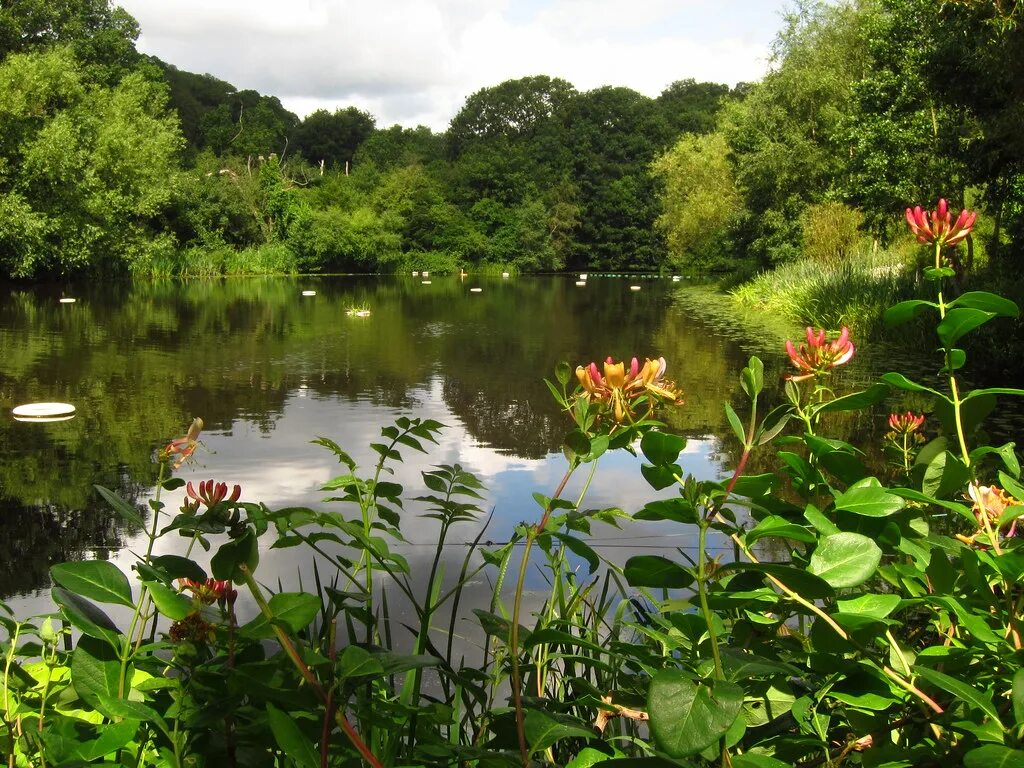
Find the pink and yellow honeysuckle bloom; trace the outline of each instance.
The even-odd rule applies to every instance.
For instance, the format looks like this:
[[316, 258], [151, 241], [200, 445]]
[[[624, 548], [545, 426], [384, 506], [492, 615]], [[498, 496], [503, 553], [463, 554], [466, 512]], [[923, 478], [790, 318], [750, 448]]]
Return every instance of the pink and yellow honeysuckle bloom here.
[[791, 381], [798, 382], [828, 373], [834, 368], [847, 362], [853, 357], [855, 349], [849, 338], [849, 330], [844, 325], [838, 338], [831, 342], [826, 342], [826, 332], [822, 329], [815, 332], [810, 326], [806, 328], [807, 344], [801, 343], [798, 349], [789, 339], [786, 343], [786, 350], [791, 361], [798, 370], [797, 374], [787, 374], [786, 378]]
[[186, 485], [186, 492], [187, 496], [211, 508], [226, 499], [233, 504], [240, 498], [241, 490], [240, 485], [234, 484], [230, 497], [228, 496], [226, 483], [215, 483], [212, 479], [199, 482], [198, 492], [194, 487], [191, 481]]
[[955, 246], [970, 235], [977, 216], [975, 212], [963, 209], [953, 223], [946, 199], [940, 198], [934, 211], [929, 214], [919, 206], [906, 209], [905, 216], [911, 231], [920, 243], [942, 246]]
[[916, 432], [923, 425], [925, 418], [923, 414], [915, 414], [909, 411], [902, 414], [894, 413], [889, 415], [888, 422], [889, 426], [892, 431], [897, 434], [910, 434]]
[[[1000, 524], [998, 522], [1008, 507], [1019, 506], [1022, 502], [1016, 499], [997, 486], [993, 485], [983, 486], [975, 482], [968, 485], [968, 496], [974, 503], [973, 512], [978, 522], [979, 530], [970, 536], [955, 533], [955, 537], [966, 544], [973, 545], [978, 535], [986, 532], [987, 523], [994, 528]], [[1012, 538], [1016, 534], [1017, 520], [1014, 519], [1005, 535]]]
[[[654, 360], [647, 359], [641, 368], [637, 357], [632, 358], [628, 371], [625, 362], [616, 363], [609, 356], [603, 364], [603, 375], [595, 363], [576, 367], [576, 375], [586, 397], [592, 401], [606, 403], [612, 412], [614, 420], [619, 423], [635, 415], [633, 410], [637, 400], [645, 394], [661, 402], [678, 405], [682, 403], [682, 393], [674, 383], [663, 378], [668, 365], [663, 357]], [[653, 408], [649, 402], [648, 415]]]
[[224, 601], [228, 603], [233, 603], [237, 597], [237, 591], [232, 588], [230, 582], [223, 580], [216, 580], [211, 578], [204, 581], [198, 581], [190, 579], [180, 579], [179, 583], [181, 591], [190, 591], [199, 602], [210, 605], [216, 601]]
[[177, 438], [168, 443], [163, 450], [161, 459], [169, 459], [176, 456], [172, 468], [176, 470], [191, 458], [199, 444], [199, 436], [204, 425], [203, 420], [197, 417], [193, 421], [184, 437]]

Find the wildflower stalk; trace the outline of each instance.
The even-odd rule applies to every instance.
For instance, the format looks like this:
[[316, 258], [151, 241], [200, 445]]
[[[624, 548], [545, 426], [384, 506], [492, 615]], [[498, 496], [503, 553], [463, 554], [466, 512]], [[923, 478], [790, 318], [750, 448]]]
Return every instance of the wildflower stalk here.
[[[952, 350], [948, 347], [944, 347], [945, 362], [951, 394], [959, 445], [965, 466], [969, 467], [971, 462], [969, 452], [966, 443], [962, 418], [962, 402], [960, 396], [958, 384], [952, 364]], [[941, 321], [946, 315], [946, 306], [940, 281], [938, 292], [938, 307]], [[940, 240], [935, 243], [934, 249], [935, 259], [935, 267], [938, 271], [942, 266], [941, 251], [943, 242]]]
[[[242, 576], [261, 612], [274, 632], [283, 650], [323, 704], [328, 705], [329, 697], [320, 682], [309, 667], [303, 660], [287, 633], [275, 622], [273, 613], [251, 571], [245, 564], [239, 564], [238, 569]], [[374, 768], [383, 768], [383, 764], [376, 758], [340, 709], [335, 712], [334, 719], [353, 745], [364, 759]]]
[[529, 765], [529, 752], [526, 740], [521, 688], [521, 674], [519, 660], [519, 626], [524, 588], [530, 553], [536, 539], [546, 527], [552, 511], [552, 502], [561, 496], [570, 478], [579, 465], [579, 459], [573, 458], [561, 480], [545, 507], [539, 522], [527, 529], [523, 553], [514, 594], [509, 640], [512, 690], [517, 734], [521, 757], [524, 768]]

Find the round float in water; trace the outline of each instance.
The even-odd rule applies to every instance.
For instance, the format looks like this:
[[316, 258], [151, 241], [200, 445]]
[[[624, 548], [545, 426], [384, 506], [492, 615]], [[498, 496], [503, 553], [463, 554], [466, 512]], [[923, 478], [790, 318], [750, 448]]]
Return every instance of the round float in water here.
[[476, 287], [472, 287], [474, 288], [470, 288], [470, 292], [472, 292], [477, 293], [482, 292], [482, 288]]
[[314, 290], [306, 290], [302, 291], [302, 296], [307, 296], [307, 297], [316, 295], [316, 291]]
[[641, 290], [641, 286], [637, 285], [631, 285], [630, 288], [631, 291], [639, 291]]
[[423, 280], [420, 282], [424, 285], [428, 285], [432, 284], [432, 281], [428, 280]]
[[15, 419], [19, 421], [34, 422], [44, 422], [65, 421], [74, 417], [76, 410], [75, 406], [67, 403], [51, 402], [25, 404], [15, 407], [12, 412]]
[[576, 287], [577, 286], [585, 286], [587, 285], [586, 281], [580, 280], [575, 282]]
[[59, 299], [59, 303], [64, 304], [71, 304], [76, 302], [76, 298], [64, 297]]

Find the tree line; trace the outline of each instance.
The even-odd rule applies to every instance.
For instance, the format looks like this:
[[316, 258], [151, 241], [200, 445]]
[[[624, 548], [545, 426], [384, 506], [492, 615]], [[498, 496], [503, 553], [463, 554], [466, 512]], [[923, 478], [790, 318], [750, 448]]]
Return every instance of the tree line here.
[[884, 245], [895, 233], [896, 214], [909, 202], [926, 202], [940, 192], [990, 212], [992, 252], [1018, 254], [1024, 228], [1024, 142], [1019, 127], [1024, 101], [1024, 44], [1016, 4], [977, 1], [938, 5], [918, 0], [863, 0], [831, 4], [801, 1], [782, 21], [769, 74], [758, 84], [726, 85], [679, 79], [654, 99], [622, 86], [580, 91], [565, 80], [537, 74], [471, 93], [446, 130], [377, 126], [373, 116], [354, 107], [294, 116], [275, 98], [181, 69], [136, 51], [137, 23], [108, 0], [21, 0], [0, 10], [0, 274], [20, 279], [73, 274], [191, 275], [239, 272], [449, 270], [753, 270], [788, 261], [816, 248], [842, 252], [850, 239], [867, 235]]

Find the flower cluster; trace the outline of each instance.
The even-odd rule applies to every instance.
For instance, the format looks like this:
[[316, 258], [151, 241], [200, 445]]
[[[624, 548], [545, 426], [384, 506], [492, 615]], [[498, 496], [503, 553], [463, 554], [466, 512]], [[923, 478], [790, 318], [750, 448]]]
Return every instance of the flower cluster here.
[[188, 497], [194, 500], [196, 504], [201, 503], [211, 509], [221, 502], [226, 500], [230, 503], [238, 502], [242, 490], [238, 484], [234, 485], [230, 496], [228, 496], [226, 483], [215, 483], [212, 479], [200, 482], [197, 491], [190, 480], [186, 487], [186, 493]]
[[975, 222], [977, 213], [963, 209], [954, 223], [946, 200], [940, 198], [934, 211], [929, 214], [919, 206], [906, 209], [906, 219], [912, 232], [920, 243], [942, 246], [954, 246], [969, 236]]
[[223, 605], [232, 605], [237, 597], [237, 590], [232, 589], [230, 581], [210, 579], [203, 581], [198, 581], [190, 579], [180, 579], [179, 588], [183, 591], [190, 591], [197, 601], [205, 605], [212, 605], [215, 601]]
[[909, 411], [902, 414], [894, 413], [889, 415], [888, 422], [889, 426], [892, 432], [898, 435], [917, 433], [925, 420], [924, 414], [915, 414]]
[[787, 374], [786, 378], [791, 381], [798, 382], [829, 373], [832, 369], [849, 361], [853, 356], [855, 349], [849, 338], [849, 330], [844, 325], [838, 338], [831, 342], [826, 342], [826, 332], [822, 329], [816, 332], [810, 327], [806, 328], [807, 344], [801, 343], [798, 349], [791, 341], [787, 340], [786, 349], [792, 363], [799, 371], [795, 374]]
[[193, 421], [184, 437], [174, 439], [161, 451], [161, 460], [168, 460], [172, 457], [176, 457], [172, 466], [175, 471], [191, 458], [199, 444], [199, 437], [204, 425], [203, 420], [197, 417]]
[[637, 357], [632, 358], [628, 371], [625, 362], [616, 363], [609, 356], [603, 364], [603, 375], [595, 363], [576, 367], [576, 375], [587, 399], [604, 405], [612, 412], [614, 420], [618, 423], [635, 420], [637, 406], [646, 402], [647, 410], [645, 417], [650, 415], [656, 402], [679, 405], [683, 402], [681, 392], [675, 383], [664, 378], [667, 365], [663, 357], [656, 360], [647, 359], [641, 368]]

